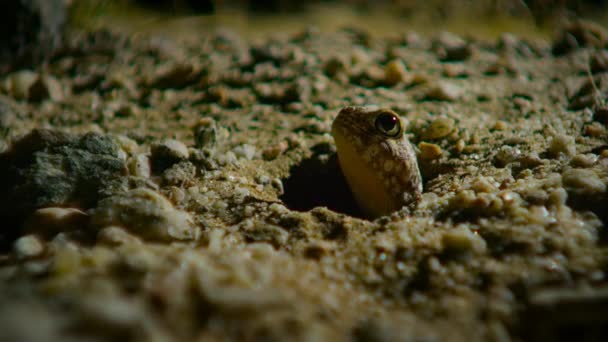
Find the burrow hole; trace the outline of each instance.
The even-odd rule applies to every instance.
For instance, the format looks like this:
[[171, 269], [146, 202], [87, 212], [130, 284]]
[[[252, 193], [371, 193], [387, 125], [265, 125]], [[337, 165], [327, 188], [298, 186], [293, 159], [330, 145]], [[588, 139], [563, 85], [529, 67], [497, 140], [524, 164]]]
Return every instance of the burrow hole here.
[[365, 218], [355, 201], [351, 191], [340, 169], [336, 153], [329, 144], [321, 143], [312, 147], [312, 156], [293, 166], [288, 177], [283, 179], [284, 193], [280, 198], [288, 208], [298, 211], [308, 211], [316, 207], [326, 207], [333, 211], [360, 218]]

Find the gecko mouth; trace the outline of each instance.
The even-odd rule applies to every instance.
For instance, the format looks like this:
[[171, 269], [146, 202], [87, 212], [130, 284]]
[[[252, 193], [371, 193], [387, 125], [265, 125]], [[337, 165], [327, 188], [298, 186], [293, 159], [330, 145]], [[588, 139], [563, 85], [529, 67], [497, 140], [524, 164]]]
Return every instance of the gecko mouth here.
[[284, 193], [280, 198], [289, 209], [300, 211], [308, 211], [316, 207], [326, 207], [333, 211], [355, 217], [364, 218], [363, 214], [356, 203], [348, 185], [340, 169], [335, 151], [328, 151], [326, 144], [322, 144], [312, 147], [313, 154], [310, 158], [304, 159], [291, 167], [289, 176], [283, 179]]

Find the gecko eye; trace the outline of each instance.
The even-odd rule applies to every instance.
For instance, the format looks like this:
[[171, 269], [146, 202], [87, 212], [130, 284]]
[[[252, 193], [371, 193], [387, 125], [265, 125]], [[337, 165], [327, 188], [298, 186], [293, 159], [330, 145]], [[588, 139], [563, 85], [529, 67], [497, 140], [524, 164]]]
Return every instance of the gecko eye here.
[[376, 117], [375, 121], [375, 125], [376, 129], [380, 131], [383, 134], [389, 137], [397, 137], [401, 132], [401, 123], [399, 118], [395, 114], [387, 113], [381, 113]]

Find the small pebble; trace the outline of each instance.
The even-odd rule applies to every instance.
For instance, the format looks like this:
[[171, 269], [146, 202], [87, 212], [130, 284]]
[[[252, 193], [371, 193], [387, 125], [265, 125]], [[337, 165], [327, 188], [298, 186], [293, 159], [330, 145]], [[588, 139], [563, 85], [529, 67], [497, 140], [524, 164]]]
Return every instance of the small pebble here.
[[453, 119], [445, 117], [441, 117], [434, 120], [425, 131], [423, 135], [423, 139], [428, 140], [440, 139], [448, 135], [453, 131], [455, 123]]
[[34, 235], [26, 235], [19, 238], [15, 241], [13, 245], [13, 249], [18, 259], [24, 259], [36, 257], [42, 254], [45, 248], [42, 241], [38, 237]]
[[596, 195], [604, 193], [606, 190], [606, 185], [593, 170], [587, 169], [573, 168], [575, 169], [569, 169], [563, 172], [562, 177], [562, 182], [569, 193], [580, 195]]
[[273, 178], [271, 182], [271, 186], [276, 190], [277, 190], [278, 195], [280, 195], [284, 194], [284, 188], [283, 183], [280, 178]]
[[561, 134], [553, 137], [550, 143], [548, 150], [549, 154], [555, 157], [559, 157], [560, 155], [564, 155], [568, 157], [573, 157], [576, 153], [576, 147], [574, 137], [565, 134]]
[[283, 140], [284, 141], [282, 141], [267, 148], [262, 151], [262, 157], [266, 160], [273, 160], [275, 159], [287, 150], [288, 146], [289, 147], [287, 142]]
[[589, 154], [578, 154], [571, 159], [570, 164], [571, 166], [585, 168], [593, 166], [597, 161], [598, 160], [598, 156], [592, 153], [587, 153]]
[[605, 127], [597, 122], [593, 122], [584, 126], [584, 135], [590, 136], [593, 137], [598, 138], [605, 134], [606, 130]]
[[149, 157], [147, 154], [138, 154], [130, 158], [129, 159], [127, 164], [130, 174], [137, 177], [149, 178], [151, 174], [151, 167]]
[[407, 77], [407, 70], [403, 62], [399, 59], [395, 59], [386, 64], [384, 71], [384, 81], [386, 85], [390, 86], [394, 86], [405, 81]]
[[465, 68], [466, 67], [462, 64], [455, 64], [449, 63], [451, 64], [445, 64], [443, 67], [443, 75], [450, 78], [460, 78], [467, 77], [469, 74]]
[[215, 147], [218, 139], [218, 135], [216, 122], [211, 118], [206, 117], [201, 119], [196, 123], [192, 129], [195, 143], [196, 148], [211, 148]]
[[444, 101], [454, 101], [458, 99], [462, 96], [462, 89], [456, 85], [451, 83], [443, 82], [438, 82], [435, 86], [431, 87], [425, 94], [425, 98], [429, 100]]
[[155, 172], [161, 172], [172, 165], [182, 160], [188, 159], [189, 155], [189, 151], [185, 144], [177, 140], [171, 139], [166, 139], [162, 141], [151, 144], [151, 156], [152, 170]]
[[36, 73], [30, 70], [21, 70], [10, 75], [7, 81], [7, 85], [13, 97], [19, 100], [39, 100], [47, 94], [42, 94], [40, 89], [35, 87], [41, 88], [41, 83], [40, 76]]
[[121, 227], [113, 226], [108, 226], [100, 230], [97, 236], [97, 242], [111, 246], [117, 246], [129, 244], [138, 244], [142, 241], [135, 236], [129, 233]]
[[422, 159], [431, 160], [439, 158], [442, 154], [442, 150], [440, 146], [431, 143], [421, 142], [418, 146], [420, 150], [420, 156]]
[[508, 127], [507, 123], [501, 120], [497, 120], [499, 121], [496, 121], [493, 127], [493, 129], [499, 131], [503, 131], [507, 129]]
[[236, 146], [233, 150], [233, 151], [237, 157], [246, 159], [247, 160], [252, 160], [255, 156], [257, 151], [255, 146], [248, 144], [241, 144], [243, 145]]
[[118, 226], [133, 232], [146, 239], [166, 241], [179, 240], [198, 240], [200, 233], [199, 228], [193, 224], [193, 220], [189, 213], [177, 209], [166, 198], [151, 190], [143, 188], [138, 188], [119, 195], [112, 196], [102, 200], [94, 211], [91, 221], [93, 227], [100, 229], [110, 226]]
[[484, 252], [486, 248], [486, 244], [483, 238], [473, 232], [469, 229], [464, 227], [460, 227], [449, 230], [443, 233], [441, 241], [444, 251], [451, 253], [457, 253], [459, 254], [473, 252]]
[[26, 221], [24, 224], [24, 229], [30, 232], [34, 232], [42, 234], [53, 234], [64, 231], [70, 231], [82, 228], [85, 226], [89, 216], [84, 212], [76, 208], [47, 207], [36, 210]]
[[452, 33], [446, 32], [441, 32], [434, 42], [434, 49], [440, 60], [445, 61], [461, 61], [467, 59], [471, 56], [473, 51], [471, 45], [467, 43], [464, 39]]

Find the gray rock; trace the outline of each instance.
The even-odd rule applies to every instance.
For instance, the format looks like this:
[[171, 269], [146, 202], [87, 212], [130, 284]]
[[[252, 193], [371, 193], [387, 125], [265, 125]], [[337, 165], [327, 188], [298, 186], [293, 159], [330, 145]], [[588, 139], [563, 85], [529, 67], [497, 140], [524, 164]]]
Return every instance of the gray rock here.
[[126, 190], [127, 184], [127, 172], [125, 161], [119, 158], [119, 147], [110, 137], [92, 133], [76, 136], [50, 130], [41, 130], [37, 129], [17, 141], [4, 153], [0, 154], [0, 190], [0, 217], [18, 217], [29, 214], [38, 208], [56, 206], [67, 206], [85, 209], [92, 207], [102, 198]]
[[19, 66], [36, 63], [49, 56], [60, 44], [67, 17], [67, 10], [66, 1], [62, 0], [15, 0], [0, 2], [0, 21], [2, 25], [0, 31], [0, 73], [8, 71], [12, 65]]

